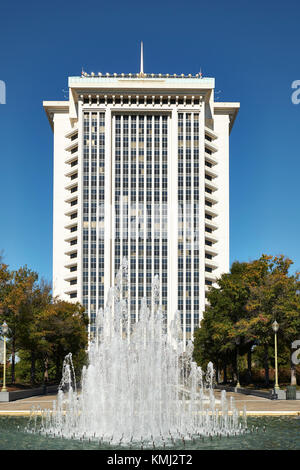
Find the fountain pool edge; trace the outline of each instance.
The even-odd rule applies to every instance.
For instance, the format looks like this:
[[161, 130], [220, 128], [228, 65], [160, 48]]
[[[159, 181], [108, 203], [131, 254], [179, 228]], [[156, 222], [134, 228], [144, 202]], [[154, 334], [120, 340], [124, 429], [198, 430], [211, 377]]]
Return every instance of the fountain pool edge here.
[[[250, 410], [252, 411], [246, 411], [246, 415], [249, 416], [257, 416], [255, 417], [264, 416], [300, 416], [300, 411], [290, 411], [286, 410], [282, 411], [277, 410], [273, 411], [254, 411]], [[29, 410], [0, 410], [0, 416], [29, 416], [32, 412]], [[38, 411], [35, 411], [35, 414], [39, 415], [42, 412]], [[242, 416], [243, 412], [241, 410], [238, 415]]]

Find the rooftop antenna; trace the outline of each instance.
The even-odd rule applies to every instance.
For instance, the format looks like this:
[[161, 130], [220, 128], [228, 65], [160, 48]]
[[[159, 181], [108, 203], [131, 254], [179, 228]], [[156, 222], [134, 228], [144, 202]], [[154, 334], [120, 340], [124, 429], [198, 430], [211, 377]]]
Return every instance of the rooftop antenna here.
[[140, 64], [140, 76], [144, 76], [144, 70], [143, 55], [143, 41], [141, 41], [141, 49]]

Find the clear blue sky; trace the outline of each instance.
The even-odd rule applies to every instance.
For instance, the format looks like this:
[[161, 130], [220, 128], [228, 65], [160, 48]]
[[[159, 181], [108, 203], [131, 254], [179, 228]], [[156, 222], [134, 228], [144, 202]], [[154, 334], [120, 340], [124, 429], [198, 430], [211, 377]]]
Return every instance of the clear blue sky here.
[[0, 250], [4, 249], [5, 261], [13, 268], [26, 264], [50, 281], [52, 274], [52, 133], [42, 106], [42, 100], [63, 100], [66, 95], [68, 76], [79, 75], [82, 67], [89, 72], [137, 72], [139, 68], [139, 41], [144, 40], [144, 68], [146, 72], [179, 73], [198, 73], [201, 66], [204, 76], [216, 77], [216, 95], [220, 101], [241, 101], [241, 108], [231, 136], [230, 200], [231, 261], [255, 259], [263, 253], [274, 254], [282, 253], [294, 260], [294, 270], [300, 270], [300, 254], [299, 245], [300, 105], [293, 105], [291, 99], [291, 83], [300, 78], [299, 55], [300, 33], [299, 23], [300, 5], [298, 1], [259, 1], [227, 0], [201, 1], [154, 0], [150, 2], [117, 0], [110, 2], [87, 0], [83, 2], [54, 0], [50, 2], [24, 1], [2, 3], [0, 24], [0, 79], [7, 83], [7, 105], [0, 105]]

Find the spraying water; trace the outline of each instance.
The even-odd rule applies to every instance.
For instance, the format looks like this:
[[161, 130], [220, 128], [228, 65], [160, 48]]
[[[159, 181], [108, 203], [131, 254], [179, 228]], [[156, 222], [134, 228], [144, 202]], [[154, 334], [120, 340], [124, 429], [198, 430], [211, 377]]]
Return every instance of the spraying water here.
[[225, 390], [221, 393], [221, 401], [216, 401], [213, 393], [214, 371], [212, 363], [209, 363], [205, 374], [192, 359], [193, 345], [190, 341], [185, 349], [183, 342], [179, 313], [175, 315], [167, 333], [164, 316], [159, 304], [159, 282], [156, 277], [153, 282], [151, 305], [147, 305], [146, 298], [142, 302], [138, 321], [130, 325], [126, 296], [127, 276], [127, 261], [124, 259], [115, 281], [115, 286], [110, 289], [106, 307], [97, 313], [95, 338], [90, 342], [88, 366], [83, 368], [81, 385], [81, 389], [77, 392], [71, 353], [65, 358], [63, 369], [63, 375], [53, 412], [44, 412], [39, 432], [69, 438], [98, 440], [100, 444], [153, 446], [181, 442], [203, 436], [230, 435], [243, 432], [246, 427], [246, 421], [239, 422], [239, 417], [233, 401], [227, 402]]

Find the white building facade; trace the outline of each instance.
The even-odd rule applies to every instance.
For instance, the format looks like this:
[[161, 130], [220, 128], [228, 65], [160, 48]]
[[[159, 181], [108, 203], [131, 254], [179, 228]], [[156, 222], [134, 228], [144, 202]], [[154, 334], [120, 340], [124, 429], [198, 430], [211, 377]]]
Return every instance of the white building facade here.
[[69, 78], [69, 101], [43, 102], [54, 136], [53, 267], [53, 294], [63, 299], [82, 302], [88, 312], [90, 320], [90, 331], [93, 332], [96, 311], [104, 306], [108, 291], [124, 257], [128, 258], [128, 306], [132, 323], [137, 321], [142, 298], [146, 297], [151, 302], [151, 286], [155, 275], [159, 276], [161, 302], [168, 326], [174, 313], [179, 309], [185, 340], [191, 338], [202, 317], [206, 302], [206, 292], [218, 276], [229, 270], [229, 135], [240, 104], [214, 102], [214, 79], [197, 76], [177, 76], [139, 73], [141, 74], [86, 75]]

